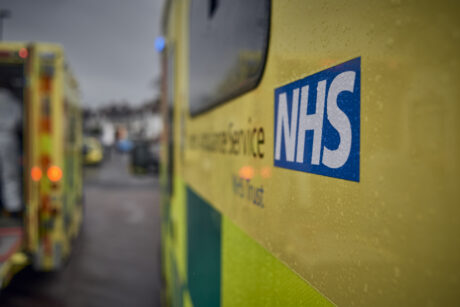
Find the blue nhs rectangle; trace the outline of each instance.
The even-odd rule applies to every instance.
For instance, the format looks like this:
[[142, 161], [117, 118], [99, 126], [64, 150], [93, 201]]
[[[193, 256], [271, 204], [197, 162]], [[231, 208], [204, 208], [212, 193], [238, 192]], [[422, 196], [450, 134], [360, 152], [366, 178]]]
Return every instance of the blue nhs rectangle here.
[[274, 165], [278, 167], [359, 182], [360, 178], [360, 85], [361, 81], [360, 74], [361, 68], [360, 57], [319, 72], [275, 89], [274, 146]]

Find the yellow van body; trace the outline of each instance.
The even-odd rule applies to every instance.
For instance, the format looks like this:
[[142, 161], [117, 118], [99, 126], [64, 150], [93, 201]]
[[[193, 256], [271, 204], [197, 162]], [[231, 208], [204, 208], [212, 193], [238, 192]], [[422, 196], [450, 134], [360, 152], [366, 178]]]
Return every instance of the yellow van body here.
[[103, 150], [102, 146], [97, 138], [91, 137], [84, 137], [83, 140], [84, 153], [83, 154], [83, 163], [86, 165], [97, 165], [101, 163], [103, 159]]

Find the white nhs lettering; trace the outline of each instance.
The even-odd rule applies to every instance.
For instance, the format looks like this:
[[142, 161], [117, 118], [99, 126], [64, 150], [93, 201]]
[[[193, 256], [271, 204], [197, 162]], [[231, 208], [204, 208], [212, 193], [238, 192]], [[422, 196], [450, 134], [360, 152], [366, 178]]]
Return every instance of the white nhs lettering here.
[[[341, 168], [347, 161], [350, 155], [352, 142], [352, 128], [349, 117], [338, 106], [337, 101], [339, 94], [343, 92], [348, 92], [352, 93], [355, 87], [356, 71], [345, 71], [334, 77], [327, 91], [327, 80], [322, 80], [316, 83], [316, 109], [314, 114], [307, 114], [310, 86], [314, 86], [314, 84], [305, 85], [300, 88], [296, 88], [292, 90], [291, 114], [288, 114], [288, 96], [286, 92], [278, 93], [278, 100], [275, 137], [275, 160], [282, 160], [282, 148], [284, 145], [285, 160], [288, 162], [304, 163], [305, 139], [306, 131], [313, 130], [313, 139], [312, 144], [308, 144], [312, 149], [311, 160], [308, 162], [312, 165], [324, 165], [329, 168], [334, 169]], [[323, 136], [324, 112], [327, 116], [327, 119], [332, 127], [336, 130], [340, 138], [337, 148], [332, 149], [322, 144]]]

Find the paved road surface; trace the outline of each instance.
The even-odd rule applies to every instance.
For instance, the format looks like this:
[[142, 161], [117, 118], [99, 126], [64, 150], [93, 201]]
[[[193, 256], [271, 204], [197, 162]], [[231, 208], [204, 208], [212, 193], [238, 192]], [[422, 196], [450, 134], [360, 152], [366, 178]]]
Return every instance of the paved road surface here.
[[27, 269], [18, 274], [0, 297], [0, 306], [68, 306], [72, 307], [89, 306], [137, 306], [158, 306], [160, 302], [160, 220], [158, 180], [151, 176], [135, 177], [128, 173], [126, 156], [113, 155], [110, 160], [100, 167], [85, 169], [85, 218], [82, 232], [70, 261], [64, 270], [57, 273], [39, 274]]

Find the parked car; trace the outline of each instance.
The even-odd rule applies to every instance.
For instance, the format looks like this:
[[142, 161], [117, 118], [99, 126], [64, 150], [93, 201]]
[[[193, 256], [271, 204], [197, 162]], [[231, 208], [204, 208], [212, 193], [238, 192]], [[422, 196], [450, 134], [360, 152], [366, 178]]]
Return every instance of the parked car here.
[[136, 141], [131, 152], [131, 171], [138, 174], [147, 173], [158, 173], [159, 159], [158, 150], [156, 149], [160, 146], [157, 144], [152, 144], [147, 141]]
[[104, 157], [102, 145], [98, 139], [93, 137], [85, 137], [83, 140], [83, 161], [85, 165], [96, 165], [101, 163]]

